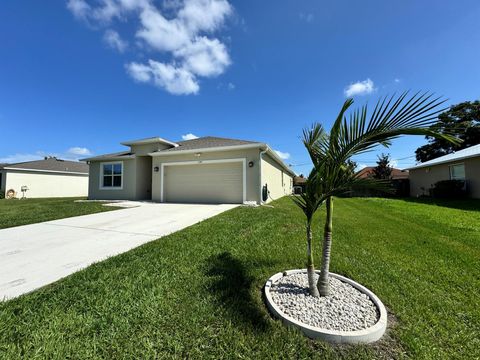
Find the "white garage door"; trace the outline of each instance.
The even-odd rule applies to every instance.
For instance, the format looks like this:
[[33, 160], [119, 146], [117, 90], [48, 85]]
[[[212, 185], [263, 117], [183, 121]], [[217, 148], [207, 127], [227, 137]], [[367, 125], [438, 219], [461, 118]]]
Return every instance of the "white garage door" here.
[[221, 163], [208, 163], [184, 165], [166, 165], [164, 168], [164, 200], [167, 202], [192, 203], [243, 203], [243, 162], [223, 162]]

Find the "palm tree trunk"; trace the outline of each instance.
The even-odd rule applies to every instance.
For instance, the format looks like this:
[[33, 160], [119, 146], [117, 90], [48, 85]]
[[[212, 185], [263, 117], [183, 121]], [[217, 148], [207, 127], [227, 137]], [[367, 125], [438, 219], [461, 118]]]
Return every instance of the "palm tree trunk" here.
[[312, 237], [311, 222], [310, 218], [307, 222], [307, 270], [309, 289], [310, 295], [316, 297], [320, 296], [316, 285], [315, 276], [315, 272], [313, 260], [312, 247]]
[[329, 271], [330, 259], [332, 236], [332, 224], [333, 202], [333, 197], [327, 197], [326, 206], [326, 221], [324, 231], [324, 239], [323, 243], [322, 256], [321, 271], [319, 279], [317, 285], [320, 296], [329, 296]]

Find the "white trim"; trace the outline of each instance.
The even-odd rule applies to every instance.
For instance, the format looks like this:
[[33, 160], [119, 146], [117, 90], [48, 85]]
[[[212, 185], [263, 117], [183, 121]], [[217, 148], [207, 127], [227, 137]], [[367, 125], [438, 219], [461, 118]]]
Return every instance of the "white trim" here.
[[282, 166], [283, 166], [286, 171], [292, 176], [296, 176], [296, 173], [288, 166], [285, 163], [278, 155], [278, 154], [267, 145], [266, 144], [267, 149], [267, 153], [278, 163]]
[[243, 166], [243, 173], [242, 177], [243, 185], [243, 202], [247, 201], [246, 200], [246, 169], [247, 171], [246, 162], [246, 158], [233, 158], [229, 159], [207, 160], [190, 161], [174, 162], [167, 162], [161, 164], [160, 178], [160, 202], [164, 202], [164, 177], [165, 169], [164, 171], [165, 166], [172, 166], [193, 165], [197, 165], [217, 163], [230, 163], [241, 162]]
[[22, 171], [41, 172], [54, 173], [68, 174], [79, 175], [84, 175], [88, 176], [88, 173], [80, 172], [59, 171], [49, 170], [34, 169], [24, 168], [18, 168], [6, 167], [1, 168], [4, 170], [9, 170], [13, 171], [17, 170]]
[[480, 144], [460, 150], [456, 151], [456, 152], [439, 157], [416, 165], [405, 169], [406, 170], [411, 170], [445, 164], [452, 162], [456, 162], [464, 160], [471, 158], [480, 157]]
[[186, 154], [205, 153], [227, 151], [241, 150], [250, 149], [257, 149], [264, 150], [292, 176], [296, 176], [296, 173], [286, 165], [283, 161], [267, 144], [263, 143], [253, 143], [251, 144], [239, 145], [204, 148], [193, 149], [183, 150], [168, 151], [163, 150], [156, 152], [148, 153], [151, 157], [180, 155]]
[[119, 161], [124, 160], [135, 159], [136, 157], [134, 154], [132, 155], [123, 155], [119, 156], [105, 157], [101, 156], [89, 158], [80, 159], [80, 161], [92, 162], [107, 161]]
[[263, 160], [263, 156], [266, 152], [267, 154], [268, 149], [264, 149], [266, 150], [260, 151], [259, 158], [259, 180], [260, 184], [259, 189], [260, 195], [259, 200], [259, 202], [260, 206], [263, 202], [264, 204], [263, 197], [263, 176], [262, 172]]
[[[115, 161], [113, 162], [100, 162], [99, 181], [99, 190], [123, 190], [124, 167], [123, 161]], [[119, 187], [114, 187], [113, 184], [113, 178], [114, 174], [112, 174], [112, 186], [110, 187], [104, 187], [103, 184], [103, 176], [104, 178], [103, 169], [104, 165], [114, 165], [116, 164], [121, 164], [122, 168], [121, 179], [121, 186]]]
[[160, 156], [169, 156], [196, 153], [217, 152], [222, 151], [250, 149], [255, 148], [259, 148], [267, 145], [262, 143], [254, 143], [252, 144], [239, 145], [229, 146], [214, 147], [193, 149], [181, 150], [170, 151], [166, 150], [155, 152], [147, 154], [153, 157]]
[[159, 137], [152, 137], [154, 138], [149, 138], [136, 140], [121, 142], [121, 144], [126, 146], [139, 145], [155, 143], [159, 143], [158, 142], [173, 146], [173, 147], [177, 147], [180, 145], [178, 144]]
[[[450, 180], [466, 180], [465, 168], [465, 164], [464, 162], [460, 162], [458, 163], [450, 164], [448, 165], [449, 171], [449, 176]], [[452, 167], [454, 166], [458, 166], [461, 165], [463, 166], [464, 174], [464, 178], [462, 179], [453, 179], [452, 174]]]

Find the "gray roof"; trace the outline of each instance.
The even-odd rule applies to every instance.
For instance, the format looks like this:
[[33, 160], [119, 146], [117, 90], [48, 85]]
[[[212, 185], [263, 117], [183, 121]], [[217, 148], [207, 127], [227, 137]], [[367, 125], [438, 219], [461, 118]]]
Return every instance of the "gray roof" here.
[[3, 167], [7, 169], [25, 169], [43, 171], [52, 171], [76, 173], [83, 173], [88, 174], [89, 170], [89, 166], [85, 163], [77, 161], [70, 161], [58, 159], [54, 157], [50, 157], [43, 160], [30, 161], [4, 165]]
[[408, 169], [413, 169], [426, 167], [445, 163], [454, 161], [458, 161], [463, 159], [480, 156], [480, 144], [478, 144], [459, 151], [436, 158], [416, 165]]
[[110, 153], [84, 159], [81, 160], [85, 161], [89, 161], [94, 160], [94, 161], [99, 160], [108, 160], [122, 158], [127, 158], [135, 156], [132, 152], [128, 151], [121, 151], [123, 152]]
[[176, 142], [179, 146], [166, 149], [159, 151], [162, 152], [172, 152], [186, 150], [191, 150], [207, 148], [222, 147], [243, 145], [254, 144], [261, 144], [260, 142], [234, 139], [215, 137], [208, 136], [195, 139]]

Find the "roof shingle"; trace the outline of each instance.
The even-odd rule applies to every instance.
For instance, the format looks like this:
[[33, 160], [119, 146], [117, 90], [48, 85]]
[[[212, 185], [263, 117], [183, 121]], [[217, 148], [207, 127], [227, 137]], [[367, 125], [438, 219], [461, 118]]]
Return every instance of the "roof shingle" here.
[[195, 139], [176, 142], [179, 146], [166, 149], [159, 151], [162, 152], [170, 152], [186, 150], [191, 150], [207, 148], [221, 147], [242, 145], [253, 144], [261, 144], [260, 142], [234, 139], [215, 137], [208, 136]]
[[4, 168], [37, 170], [56, 171], [76, 173], [83, 173], [88, 174], [89, 170], [89, 166], [85, 163], [76, 161], [70, 161], [58, 159], [53, 157], [50, 157], [43, 160], [30, 161], [4, 165]]

